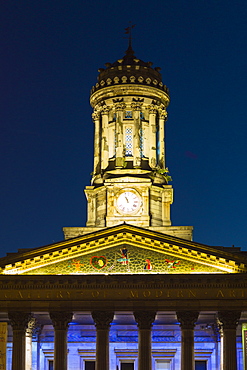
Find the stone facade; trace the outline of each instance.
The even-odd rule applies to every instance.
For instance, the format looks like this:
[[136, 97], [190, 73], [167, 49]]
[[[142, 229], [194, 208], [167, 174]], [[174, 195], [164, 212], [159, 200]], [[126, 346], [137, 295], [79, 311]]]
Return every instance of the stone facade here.
[[246, 363], [246, 350], [241, 342], [241, 327], [247, 328], [247, 255], [238, 248], [213, 247], [192, 242], [192, 226], [173, 226], [170, 217], [170, 207], [173, 201], [173, 191], [165, 157], [165, 123], [167, 116], [166, 109], [170, 101], [168, 89], [162, 82], [160, 69], [137, 59], [130, 44], [125, 56], [113, 63], [106, 63], [106, 69], [100, 69], [97, 83], [92, 89], [90, 102], [93, 108], [93, 120], [95, 125], [94, 148], [94, 166], [91, 185], [85, 188], [88, 204], [87, 227], [64, 227], [65, 240], [46, 246], [29, 250], [23, 249], [0, 259], [0, 324], [8, 328], [7, 350], [5, 355], [4, 336], [0, 329], [0, 369], [15, 370], [192, 370], [243, 370]]

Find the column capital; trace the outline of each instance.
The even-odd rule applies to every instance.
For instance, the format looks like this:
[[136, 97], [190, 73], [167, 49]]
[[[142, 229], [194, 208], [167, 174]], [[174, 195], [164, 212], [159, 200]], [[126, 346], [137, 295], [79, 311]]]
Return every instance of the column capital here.
[[95, 324], [97, 330], [98, 329], [103, 330], [103, 329], [107, 329], [109, 328], [114, 316], [114, 312], [110, 311], [92, 311], [91, 314]]
[[67, 330], [69, 323], [72, 319], [73, 315], [73, 313], [64, 311], [52, 311], [54, 312], [50, 312], [50, 317], [52, 321], [53, 326], [55, 330]]
[[226, 329], [236, 329], [237, 325], [238, 325], [239, 319], [241, 315], [241, 311], [219, 311], [218, 313], [218, 317], [219, 321], [223, 328], [223, 330]]
[[156, 105], [152, 104], [148, 106], [149, 113], [154, 114], [158, 113], [157, 112], [157, 108], [158, 108]]
[[156, 313], [155, 311], [137, 311], [133, 312], [135, 319], [136, 322], [139, 329], [151, 329], [153, 323], [155, 319]]
[[100, 118], [100, 112], [99, 111], [95, 111], [92, 113], [92, 117], [93, 121], [99, 120]]
[[122, 111], [126, 108], [126, 104], [122, 102], [114, 102], [114, 107], [116, 110], [117, 111]]
[[131, 105], [131, 107], [133, 110], [140, 111], [142, 107], [143, 103], [141, 102], [132, 102]]
[[108, 115], [110, 110], [110, 107], [105, 105], [106, 106], [103, 106], [101, 111], [102, 115]]
[[166, 109], [159, 109], [159, 118], [165, 120], [166, 121], [168, 117], [168, 113], [167, 113]]
[[37, 324], [37, 321], [35, 317], [31, 316], [28, 322], [26, 332], [27, 336], [32, 337], [34, 330]]
[[181, 329], [194, 329], [196, 321], [197, 321], [199, 314], [199, 312], [195, 311], [178, 311], [177, 313], [176, 311], [178, 321], [179, 321]]
[[10, 311], [8, 314], [8, 316], [10, 320], [11, 325], [14, 331], [15, 330], [21, 330], [25, 331], [27, 329], [28, 325], [29, 322], [31, 318], [31, 314], [30, 313], [22, 312], [16, 312]]

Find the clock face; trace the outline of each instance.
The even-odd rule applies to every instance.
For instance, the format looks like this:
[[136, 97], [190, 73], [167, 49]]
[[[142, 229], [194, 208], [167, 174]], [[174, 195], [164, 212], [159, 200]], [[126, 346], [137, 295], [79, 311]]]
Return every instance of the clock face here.
[[118, 209], [121, 213], [129, 214], [137, 212], [139, 210], [141, 203], [140, 197], [134, 192], [129, 190], [122, 193], [118, 196], [116, 204]]

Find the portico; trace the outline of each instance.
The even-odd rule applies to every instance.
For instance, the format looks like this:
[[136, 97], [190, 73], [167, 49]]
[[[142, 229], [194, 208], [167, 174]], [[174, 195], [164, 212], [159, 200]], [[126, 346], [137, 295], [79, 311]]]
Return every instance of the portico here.
[[[154, 275], [151, 282], [144, 276], [122, 276], [91, 276], [90, 281], [87, 277], [43, 276], [9, 276], [7, 282], [1, 277], [1, 291], [0, 295], [2, 316], [9, 322], [9, 336], [12, 342], [12, 365], [11, 370], [26, 370], [25, 353], [25, 331], [31, 317], [35, 317], [37, 326], [42, 327], [38, 338], [33, 343], [34, 348], [39, 342], [40, 360], [32, 370], [45, 369], [45, 354], [50, 347], [49, 359], [54, 361], [54, 370], [74, 369], [77, 362], [78, 369], [84, 369], [88, 356], [96, 362], [96, 369], [106, 370], [113, 369], [125, 359], [133, 360], [134, 369], [148, 370], [156, 369], [155, 363], [159, 360], [168, 361], [169, 369], [175, 369], [180, 365], [182, 370], [192, 370], [196, 359], [202, 358], [207, 360], [207, 369], [218, 369], [221, 362], [223, 370], [241, 369], [241, 364], [237, 365], [237, 342], [239, 343], [240, 329], [236, 332], [242, 311], [242, 322], [247, 314], [242, 309], [246, 304], [247, 279], [243, 275], [239, 276], [239, 281], [233, 282], [228, 275], [213, 275], [197, 278], [191, 275], [182, 277], [178, 275], [168, 276], [164, 279]], [[203, 330], [206, 338], [211, 338], [211, 346], [206, 342], [207, 346], [201, 346], [197, 340]], [[23, 297], [16, 302], [17, 296], [12, 292], [12, 299], [8, 288], [12, 285], [18, 286], [18, 297]], [[222, 329], [224, 344], [223, 357], [220, 355], [220, 329]], [[76, 338], [77, 353], [75, 353], [71, 340], [72, 332]], [[46, 334], [50, 331], [52, 341], [47, 348]], [[129, 341], [124, 353], [122, 339]], [[83, 332], [80, 342], [77, 335]], [[89, 347], [91, 337], [91, 352]], [[238, 305], [235, 304], [238, 296]], [[216, 340], [212, 340], [213, 334]], [[88, 338], [84, 337], [87, 332]]]

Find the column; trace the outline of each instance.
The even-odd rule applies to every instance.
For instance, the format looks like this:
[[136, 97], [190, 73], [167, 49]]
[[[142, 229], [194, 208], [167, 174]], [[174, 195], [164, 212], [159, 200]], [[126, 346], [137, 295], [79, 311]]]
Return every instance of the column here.
[[159, 111], [159, 151], [158, 160], [160, 168], [165, 168], [165, 122], [167, 117], [167, 113], [165, 109], [163, 109]]
[[134, 316], [137, 323], [138, 329], [138, 370], [152, 370], [152, 346], [151, 331], [152, 325], [155, 319], [156, 312], [152, 311], [138, 311], [134, 312]]
[[181, 333], [181, 370], [195, 370], [194, 347], [194, 330], [195, 324], [198, 318], [199, 312], [193, 311], [180, 311], [176, 313], [179, 323], [180, 321]]
[[218, 316], [219, 320], [222, 326], [223, 336], [223, 370], [237, 370], [237, 365], [236, 344], [236, 330], [240, 316], [241, 316], [241, 312], [237, 311], [219, 311]]
[[134, 125], [133, 130], [133, 165], [136, 169], [137, 168], [141, 166], [141, 144], [140, 139], [141, 127], [141, 123], [140, 114], [142, 103], [138, 102], [136, 102], [131, 104], [131, 107], [133, 110]]
[[150, 105], [149, 108], [149, 164], [151, 168], [155, 168], [157, 164], [156, 151], [156, 114], [157, 112], [154, 106], [155, 105]]
[[36, 323], [36, 319], [33, 317], [31, 317], [28, 323], [26, 331], [26, 355], [25, 364], [26, 362], [25, 370], [33, 370], [32, 363], [32, 339], [33, 331], [35, 327]]
[[101, 172], [101, 166], [100, 159], [101, 155], [100, 150], [100, 112], [96, 111], [94, 111], [94, 112], [92, 115], [95, 127], [94, 142], [94, 175], [102, 173]]
[[109, 368], [109, 328], [114, 316], [114, 312], [109, 311], [93, 311], [92, 313], [92, 317], [95, 323], [96, 329], [96, 370], [108, 370]]
[[32, 370], [40, 370], [40, 348], [41, 350], [40, 341], [40, 336], [42, 332], [43, 326], [44, 325], [37, 324], [37, 321], [36, 324], [33, 330], [33, 347], [34, 349], [32, 359]]
[[12, 370], [25, 370], [25, 356], [26, 352], [25, 347], [25, 339], [26, 329], [31, 316], [29, 313], [23, 312], [9, 312], [8, 317], [9, 315], [10, 322], [12, 326], [13, 334], [13, 338], [12, 361]]
[[104, 106], [102, 110], [102, 131], [101, 150], [101, 167], [104, 171], [106, 169], [108, 165], [109, 155], [109, 127], [108, 129], [109, 121], [109, 107], [105, 106]]
[[121, 102], [117, 102], [116, 104], [115, 102], [116, 118], [116, 167], [120, 167], [120, 168], [124, 166], [125, 156], [123, 142], [123, 111], [125, 108], [125, 103]]
[[67, 370], [67, 337], [68, 325], [69, 323], [72, 319], [73, 314], [69, 312], [65, 312], [61, 311], [63, 312], [51, 312], [50, 315], [54, 329], [54, 370]]

